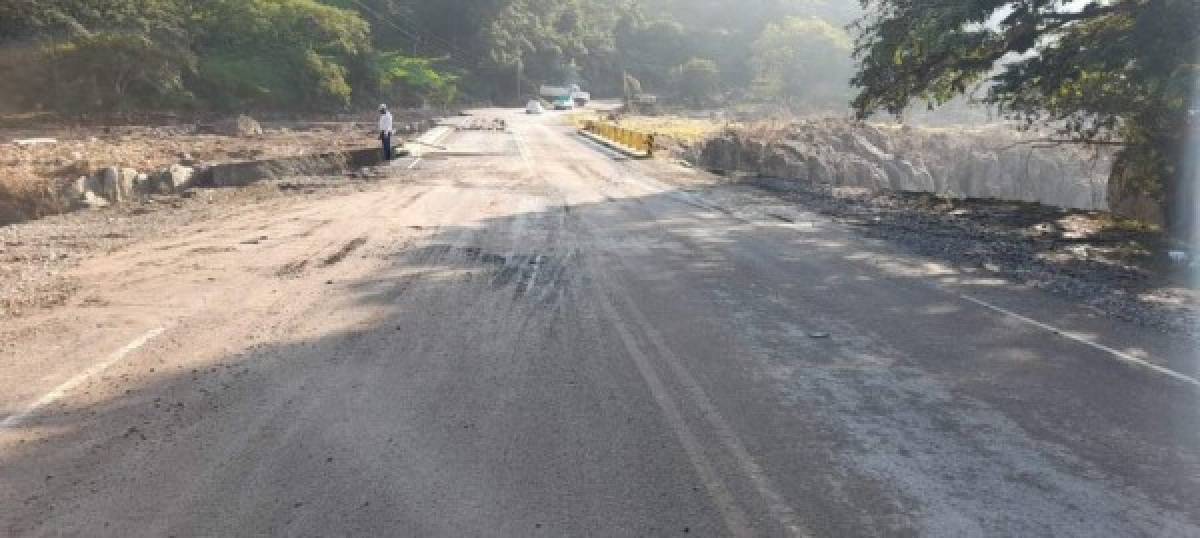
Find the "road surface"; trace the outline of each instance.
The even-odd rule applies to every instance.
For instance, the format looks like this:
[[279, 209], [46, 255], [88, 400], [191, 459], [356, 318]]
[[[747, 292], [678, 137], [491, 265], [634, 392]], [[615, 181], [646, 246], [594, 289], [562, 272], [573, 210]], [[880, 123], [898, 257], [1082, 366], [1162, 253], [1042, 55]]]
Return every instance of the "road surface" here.
[[527, 117], [512, 111], [478, 111], [508, 119], [508, 131], [439, 130], [441, 149], [395, 163], [377, 187], [273, 212], [249, 210], [232, 219], [184, 228], [172, 240], [143, 243], [88, 261], [74, 275], [93, 292], [86, 300], [12, 322], [0, 364], [0, 534], [14, 536], [1200, 536], [1200, 404], [1195, 351], [1181, 353], [1166, 337], [1092, 315], [1040, 293], [963, 275], [925, 260], [905, 256], [826, 219], [670, 163], [629, 161], [574, 135], [558, 116]]

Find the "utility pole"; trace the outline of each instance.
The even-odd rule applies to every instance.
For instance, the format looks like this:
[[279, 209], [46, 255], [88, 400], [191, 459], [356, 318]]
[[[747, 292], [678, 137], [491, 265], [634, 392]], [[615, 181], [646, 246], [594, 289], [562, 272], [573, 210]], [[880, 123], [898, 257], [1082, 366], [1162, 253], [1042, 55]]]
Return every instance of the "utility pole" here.
[[521, 83], [522, 79], [523, 63], [521, 58], [518, 58], [516, 64], [516, 73], [515, 88], [516, 92], [515, 95], [518, 106], [522, 105], [521, 104]]
[[630, 108], [631, 104], [630, 89], [628, 83], [628, 73], [626, 69], [622, 69], [622, 87], [623, 101], [626, 108]]

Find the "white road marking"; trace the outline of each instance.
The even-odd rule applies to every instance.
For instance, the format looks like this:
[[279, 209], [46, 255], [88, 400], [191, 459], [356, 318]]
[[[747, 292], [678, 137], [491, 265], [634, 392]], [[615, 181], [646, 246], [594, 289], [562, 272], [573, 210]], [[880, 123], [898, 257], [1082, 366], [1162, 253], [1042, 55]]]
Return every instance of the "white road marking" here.
[[663, 413], [666, 421], [675, 434], [721, 515], [730, 535], [740, 537], [754, 535], [746, 515], [728, 488], [720, 478], [714, 466], [705, 453], [698, 439], [688, 426], [678, 406], [672, 398], [645, 352], [638, 345], [636, 339], [602, 289], [598, 301], [618, 333], [619, 337], [649, 389], [651, 395]]
[[669, 347], [660, 331], [650, 323], [648, 319], [623, 288], [617, 288], [617, 292], [633, 316], [635, 324], [639, 326], [662, 358], [666, 361], [695, 406], [699, 409], [722, 443], [737, 463], [744, 475], [748, 477], [763, 500], [772, 516], [781, 524], [790, 537], [813, 536], [789, 504], [778, 492], [766, 472], [754, 459], [736, 433], [683, 363], [682, 359]]
[[1133, 366], [1146, 369], [1196, 387], [1200, 387], [1200, 380], [1155, 364], [1113, 348], [1096, 342], [1082, 335], [1047, 324], [971, 296], [959, 293], [950, 292], [964, 300], [1002, 314], [1076, 342], [1104, 352], [1123, 362]]
[[55, 388], [28, 406], [23, 410], [0, 421], [0, 429], [7, 429], [17, 427], [33, 416], [43, 408], [57, 401], [85, 381], [109, 368], [165, 331], [165, 328], [156, 328], [146, 333], [110, 355], [105, 360], [96, 364]]
[[523, 138], [520, 133], [514, 130], [512, 133], [517, 146], [519, 155], [531, 174], [533, 173], [532, 162], [529, 150], [528, 149]]
[[422, 160], [422, 157], [418, 156], [411, 162], [409, 166], [406, 167], [406, 170], [411, 170], [417, 166]]
[[[929, 284], [935, 289], [949, 293], [969, 302], [992, 310], [1068, 339], [1104, 352], [1118, 360], [1132, 366], [1146, 369], [1196, 387], [1200, 389], [1200, 380], [1182, 373], [1163, 367], [1108, 346], [1096, 342], [1082, 335], [1047, 324], [992, 304], [977, 298], [945, 289], [937, 284]], [[712, 206], [708, 208], [722, 213], [736, 220], [748, 222], [729, 211], [723, 210], [718, 206], [704, 202], [695, 204], [685, 199], [679, 200], [699, 207]], [[815, 227], [815, 222], [809, 222], [809, 227]], [[694, 197], [689, 193], [689, 197]]]

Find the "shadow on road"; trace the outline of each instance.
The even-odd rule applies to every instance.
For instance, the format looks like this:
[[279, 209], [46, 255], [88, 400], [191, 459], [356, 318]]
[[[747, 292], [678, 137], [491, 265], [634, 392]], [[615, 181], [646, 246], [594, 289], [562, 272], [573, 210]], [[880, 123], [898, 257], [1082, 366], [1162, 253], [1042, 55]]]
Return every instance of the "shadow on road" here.
[[[723, 534], [721, 519], [615, 332], [615, 322], [633, 326], [635, 345], [649, 349], [673, 396], [754, 522], [774, 528], [697, 409], [687, 408], [686, 388], [654, 352], [656, 334], [680, 359], [795, 510], [821, 535], [928, 533], [936, 521], [952, 530], [1024, 534], [1179, 529], [1200, 522], [1200, 410], [1193, 392], [1099, 356], [1094, 351], [931, 290], [929, 268], [901, 257], [867, 265], [881, 256], [819, 227], [809, 230], [729, 221], [664, 194], [515, 214], [433, 232], [409, 249], [375, 254], [371, 275], [337, 282], [341, 297], [293, 322], [308, 328], [296, 340], [247, 343], [244, 350], [194, 370], [137, 356], [81, 389], [92, 404], [53, 406], [16, 431], [0, 459], [4, 534], [181, 535], [289, 534], [514, 536]], [[622, 321], [606, 316], [600, 298], [616, 303]], [[325, 315], [337, 329], [313, 329]]]

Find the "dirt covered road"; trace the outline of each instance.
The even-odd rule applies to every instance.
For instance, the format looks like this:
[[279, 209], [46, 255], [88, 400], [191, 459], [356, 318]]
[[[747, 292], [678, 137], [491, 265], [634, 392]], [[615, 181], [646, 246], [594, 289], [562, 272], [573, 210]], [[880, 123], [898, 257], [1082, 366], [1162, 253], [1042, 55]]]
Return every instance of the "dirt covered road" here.
[[395, 162], [371, 188], [268, 204], [181, 224], [172, 235], [131, 243], [81, 263], [69, 276], [88, 291], [55, 308], [4, 320], [0, 335], [0, 533], [15, 536], [874, 536], [1198, 536], [1200, 527], [1200, 366], [1192, 345], [1002, 280], [973, 276], [902, 252], [797, 205], [662, 161], [630, 161], [578, 138], [559, 116], [526, 117], [514, 111], [488, 110], [476, 114], [507, 119], [507, 131], [436, 129], [420, 157]]

